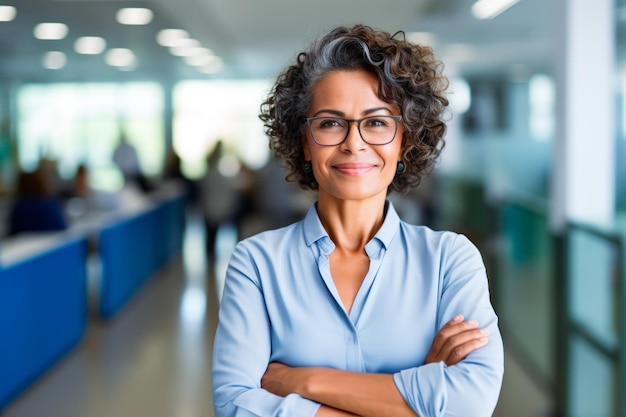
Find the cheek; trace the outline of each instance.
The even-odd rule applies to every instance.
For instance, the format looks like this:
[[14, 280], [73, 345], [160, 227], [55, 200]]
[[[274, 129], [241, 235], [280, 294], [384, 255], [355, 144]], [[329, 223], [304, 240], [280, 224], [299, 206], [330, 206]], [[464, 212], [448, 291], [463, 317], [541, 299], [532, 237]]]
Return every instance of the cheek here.
[[402, 149], [403, 151], [401, 144], [399, 144], [392, 149], [391, 149], [387, 155], [386, 159], [390, 161], [391, 160], [395, 161], [396, 163], [401, 160], [403, 159], [402, 154]]

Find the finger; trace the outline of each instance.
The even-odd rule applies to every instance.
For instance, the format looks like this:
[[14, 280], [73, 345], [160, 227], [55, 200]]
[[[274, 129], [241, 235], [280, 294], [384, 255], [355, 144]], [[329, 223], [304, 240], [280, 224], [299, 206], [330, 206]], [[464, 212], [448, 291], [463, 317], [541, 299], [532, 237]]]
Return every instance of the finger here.
[[427, 357], [427, 361], [428, 363], [436, 361], [447, 361], [453, 351], [460, 346], [473, 340], [480, 339], [488, 335], [488, 331], [479, 329], [470, 328], [470, 329], [463, 330], [458, 333], [449, 336], [444, 340], [440, 342], [438, 346], [433, 345]]
[[485, 331], [481, 337], [475, 338], [470, 339], [470, 340], [455, 347], [443, 361], [449, 366], [453, 365], [461, 361], [467, 357], [471, 353], [476, 350], [481, 348], [488, 344], [487, 330]]
[[438, 354], [444, 349], [445, 345], [449, 343], [449, 339], [465, 332], [477, 329], [479, 323], [475, 320], [455, 322], [453, 319], [441, 328], [435, 337], [431, 348], [431, 352]]
[[481, 339], [488, 336], [488, 330], [484, 329], [471, 329], [457, 334], [447, 339], [440, 352], [440, 355], [445, 358], [447, 358], [451, 355], [454, 350], [465, 344], [474, 340]]
[[478, 322], [475, 320], [467, 320], [463, 319], [459, 321], [453, 319], [447, 323], [438, 331], [442, 336], [444, 340], [450, 337], [465, 331], [478, 328]]

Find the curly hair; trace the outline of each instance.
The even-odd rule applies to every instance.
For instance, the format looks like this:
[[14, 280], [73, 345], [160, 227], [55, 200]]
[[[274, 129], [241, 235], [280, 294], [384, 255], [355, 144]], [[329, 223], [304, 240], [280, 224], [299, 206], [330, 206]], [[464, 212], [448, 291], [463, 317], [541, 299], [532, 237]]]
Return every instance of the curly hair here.
[[308, 51], [299, 53], [296, 63], [286, 68], [278, 77], [265, 101], [261, 105], [259, 118], [264, 122], [265, 132], [268, 136], [270, 149], [274, 155], [288, 170], [287, 180], [296, 182], [304, 189], [318, 190], [318, 184], [312, 172], [303, 169], [305, 159], [302, 138], [305, 132], [306, 116], [311, 104], [313, 88], [328, 74], [341, 70], [362, 70], [375, 74], [379, 81], [378, 95], [380, 99], [401, 109], [403, 129], [402, 159], [406, 169], [397, 173], [389, 187], [388, 192], [406, 193], [410, 188], [418, 186], [423, 176], [430, 173], [443, 148], [446, 125], [444, 118], [448, 102], [444, 94], [448, 86], [448, 80], [443, 74], [443, 64], [436, 59], [431, 48], [409, 42], [402, 31], [392, 34], [359, 24], [351, 27], [341, 26], [334, 29], [313, 43]]

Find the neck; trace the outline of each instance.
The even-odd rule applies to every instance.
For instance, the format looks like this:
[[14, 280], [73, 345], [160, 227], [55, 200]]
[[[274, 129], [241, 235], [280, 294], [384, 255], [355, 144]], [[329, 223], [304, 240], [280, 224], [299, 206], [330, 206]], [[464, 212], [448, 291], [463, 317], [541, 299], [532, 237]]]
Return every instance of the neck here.
[[385, 196], [359, 201], [352, 201], [329, 199], [321, 195], [316, 208], [321, 221], [329, 236], [338, 249], [358, 252], [364, 250], [365, 245], [369, 242], [379, 229], [384, 221]]

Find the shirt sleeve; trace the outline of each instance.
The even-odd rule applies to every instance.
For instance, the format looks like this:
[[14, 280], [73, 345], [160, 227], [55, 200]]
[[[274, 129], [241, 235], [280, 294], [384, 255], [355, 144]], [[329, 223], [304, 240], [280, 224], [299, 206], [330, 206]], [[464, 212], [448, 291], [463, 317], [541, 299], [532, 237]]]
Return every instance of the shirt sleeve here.
[[421, 417], [487, 417], [493, 414], [500, 392], [504, 370], [503, 347], [501, 335], [498, 326], [498, 320], [490, 302], [486, 272], [480, 254], [474, 245], [465, 236], [457, 235], [450, 252], [443, 257], [441, 273], [442, 287], [438, 315], [439, 328], [461, 312], [465, 318], [477, 320], [480, 328], [487, 328], [489, 332], [489, 341], [487, 345], [471, 353], [462, 361], [449, 367], [443, 362], [433, 363], [405, 370], [394, 374], [394, 380], [401, 394], [413, 410]]
[[219, 321], [214, 343], [212, 376], [214, 409], [216, 417], [241, 417], [262, 416], [302, 417], [313, 416], [321, 405], [295, 394], [291, 394], [284, 398], [273, 394], [260, 387], [260, 380], [268, 365], [271, 352], [271, 325], [265, 306], [262, 288], [256, 273], [255, 261], [241, 242], [235, 249], [228, 266], [219, 314]]

